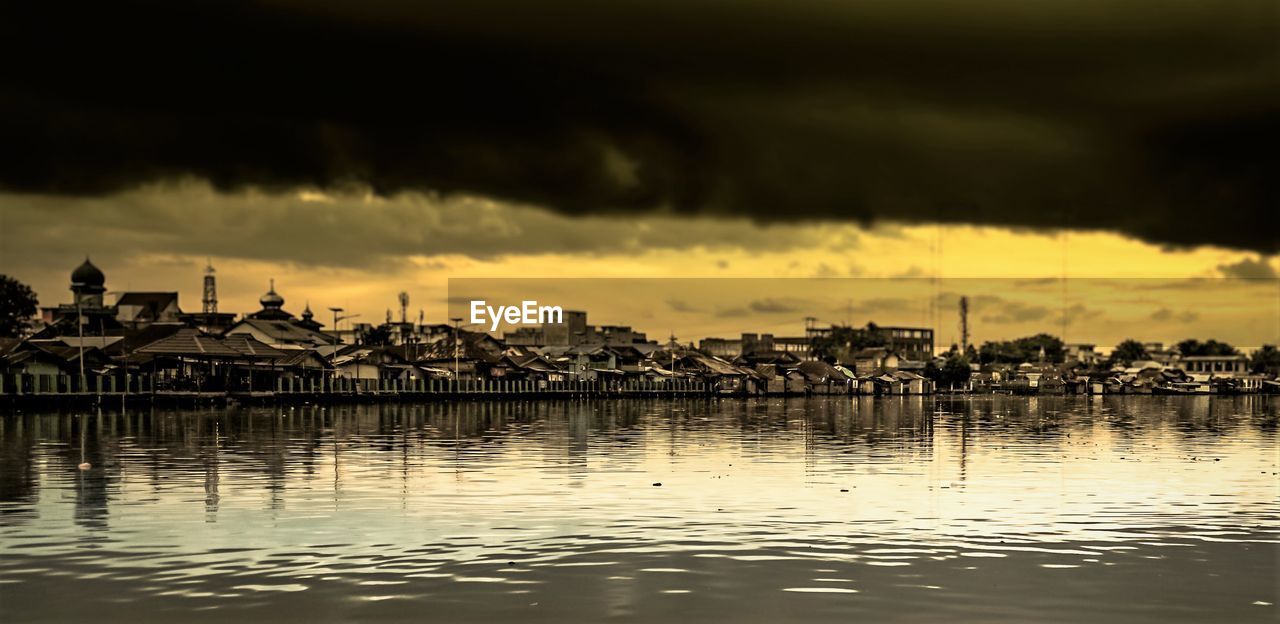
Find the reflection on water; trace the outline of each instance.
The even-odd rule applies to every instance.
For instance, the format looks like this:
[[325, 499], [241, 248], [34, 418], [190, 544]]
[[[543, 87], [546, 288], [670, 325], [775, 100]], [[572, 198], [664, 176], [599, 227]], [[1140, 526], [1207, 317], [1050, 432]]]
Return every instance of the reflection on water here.
[[1137, 621], [1272, 620], [1276, 618], [1280, 499], [1276, 401], [1263, 397], [936, 398], [792, 400], [630, 400], [595, 402], [519, 402], [7, 415], [0, 426], [0, 621], [376, 620], [697, 621], [970, 621]]

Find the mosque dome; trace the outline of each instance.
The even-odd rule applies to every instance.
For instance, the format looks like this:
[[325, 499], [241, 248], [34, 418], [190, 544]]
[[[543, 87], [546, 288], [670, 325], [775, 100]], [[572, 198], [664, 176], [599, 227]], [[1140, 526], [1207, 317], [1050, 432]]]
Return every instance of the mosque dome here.
[[87, 256], [85, 261], [71, 273], [71, 284], [81, 286], [93, 286], [100, 287], [104, 285], [105, 279], [103, 272], [90, 262]]
[[274, 280], [271, 280], [269, 291], [260, 298], [260, 303], [264, 309], [277, 308], [283, 307], [284, 303], [283, 297], [276, 293], [274, 289]]

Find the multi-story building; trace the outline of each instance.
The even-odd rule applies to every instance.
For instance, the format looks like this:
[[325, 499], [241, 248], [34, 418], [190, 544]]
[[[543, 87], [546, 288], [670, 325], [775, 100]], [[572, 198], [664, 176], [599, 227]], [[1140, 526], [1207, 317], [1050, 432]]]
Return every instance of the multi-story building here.
[[933, 359], [935, 352], [934, 333], [932, 329], [926, 328], [900, 327], [877, 327], [886, 336], [886, 346], [904, 359], [916, 361], [927, 361]]
[[1243, 376], [1248, 374], [1249, 358], [1241, 353], [1232, 355], [1212, 356], [1185, 356], [1175, 362], [1174, 366], [1191, 374], [1212, 374], [1219, 377], [1230, 377]]
[[804, 336], [792, 337], [781, 337], [770, 334], [742, 333], [741, 342], [741, 353], [746, 354], [768, 352], [781, 352], [790, 353], [805, 361], [816, 359], [812, 354], [811, 342], [810, 338]]
[[726, 359], [733, 359], [743, 354], [742, 347], [743, 343], [741, 339], [730, 339], [714, 337], [702, 338], [699, 344], [699, 349], [706, 354]]

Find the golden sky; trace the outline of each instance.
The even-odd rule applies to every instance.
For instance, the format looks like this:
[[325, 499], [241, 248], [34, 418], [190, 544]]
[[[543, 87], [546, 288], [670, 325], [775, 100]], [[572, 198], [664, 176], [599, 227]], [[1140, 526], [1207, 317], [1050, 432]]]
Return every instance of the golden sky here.
[[[587, 309], [595, 324], [632, 324], [660, 339], [673, 332], [683, 340], [753, 331], [799, 334], [806, 315], [833, 322], [927, 325], [936, 328], [940, 345], [958, 340], [955, 297], [969, 295], [975, 307], [970, 317], [975, 341], [1046, 331], [1061, 334], [1063, 309], [1069, 310], [1068, 339], [1110, 345], [1124, 337], [1166, 341], [1215, 337], [1247, 347], [1277, 341], [1280, 300], [1276, 258], [1209, 246], [1169, 249], [1110, 232], [1017, 230], [998, 227], [845, 223], [759, 224], [743, 218], [672, 216], [571, 217], [531, 207], [474, 198], [404, 194], [388, 198], [360, 194], [215, 192], [202, 183], [183, 183], [94, 198], [0, 195], [3, 270], [33, 285], [45, 305], [68, 301], [67, 276], [87, 253], [106, 272], [109, 291], [178, 290], [184, 310], [199, 310], [202, 269], [209, 258], [218, 270], [221, 311], [252, 313], [271, 278], [295, 315], [308, 303], [326, 325], [333, 305], [361, 315], [357, 322], [381, 322], [401, 290], [410, 293], [410, 317], [445, 322], [447, 297], [479, 295], [500, 299], [538, 295], [526, 278], [652, 278], [641, 290], [635, 281], [561, 281], [550, 304]], [[449, 279], [504, 278], [490, 284], [493, 294], [449, 291]], [[736, 278], [710, 288], [715, 281], [675, 278]], [[1272, 277], [1270, 281], [1224, 279]], [[1065, 295], [1059, 278], [1069, 277]]]

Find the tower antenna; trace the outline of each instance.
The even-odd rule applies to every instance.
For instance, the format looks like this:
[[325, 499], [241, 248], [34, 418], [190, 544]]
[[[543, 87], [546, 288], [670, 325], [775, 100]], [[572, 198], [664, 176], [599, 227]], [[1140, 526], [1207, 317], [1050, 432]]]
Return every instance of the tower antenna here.
[[217, 314], [217, 299], [215, 270], [211, 263], [207, 258], [207, 264], [204, 277], [202, 302], [204, 315]]

